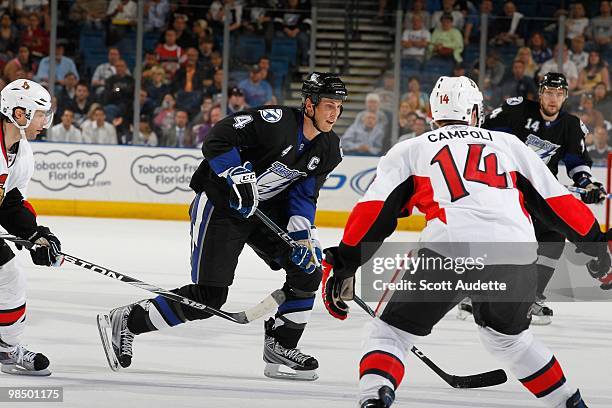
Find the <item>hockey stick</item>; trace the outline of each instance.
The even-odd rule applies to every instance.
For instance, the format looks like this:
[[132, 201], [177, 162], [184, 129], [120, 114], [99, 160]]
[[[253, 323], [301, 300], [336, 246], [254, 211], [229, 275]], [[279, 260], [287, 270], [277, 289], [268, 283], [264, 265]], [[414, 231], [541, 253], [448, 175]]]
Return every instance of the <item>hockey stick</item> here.
[[[501, 369], [491, 371], [467, 376], [460, 376], [448, 374], [444, 371], [426, 356], [415, 346], [410, 349], [415, 355], [447, 383], [454, 388], [480, 388], [498, 385], [507, 382], [507, 377], [505, 371]], [[262, 212], [257, 208], [254, 214], [286, 243], [292, 247], [299, 245], [282, 229]], [[376, 317], [375, 312], [358, 296], [354, 295], [354, 302], [356, 303], [373, 318]]]
[[[247, 324], [262, 317], [284, 302], [285, 298], [284, 292], [279, 289], [274, 291], [258, 304], [244, 311], [236, 312], [226, 312], [203, 304], [192, 300], [180, 295], [155, 286], [123, 274], [62, 252], [65, 261], [116, 280], [127, 283], [131, 285], [148, 291], [182, 304], [211, 314], [239, 324]], [[10, 235], [0, 235], [0, 239], [6, 240], [29, 249], [35, 246], [32, 242]]]
[[[507, 375], [503, 369], [499, 369], [477, 374], [465, 376], [460, 376], [448, 374], [437, 365], [415, 346], [413, 346], [410, 351], [415, 355], [448, 384], [454, 388], [480, 388], [493, 386], [505, 383], [507, 380]], [[353, 301], [357, 304], [372, 317], [376, 317], [375, 313], [359, 296], [355, 295]]]
[[[567, 185], [569, 186], [564, 186], [571, 192], [573, 192], [581, 194], [586, 194], [588, 191], [586, 189]], [[607, 193], [605, 197], [605, 199], [612, 199], [612, 193]]]

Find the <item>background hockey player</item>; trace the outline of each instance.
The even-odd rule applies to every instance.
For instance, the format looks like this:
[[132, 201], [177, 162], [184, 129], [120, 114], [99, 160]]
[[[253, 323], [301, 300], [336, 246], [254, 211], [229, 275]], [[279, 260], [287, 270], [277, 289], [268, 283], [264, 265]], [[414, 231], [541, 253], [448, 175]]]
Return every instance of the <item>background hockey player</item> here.
[[[268, 363], [264, 372], [268, 376], [316, 380], [317, 359], [300, 352], [296, 347], [308, 321], [321, 278], [321, 270], [317, 266], [322, 255], [314, 222], [318, 193], [328, 175], [341, 161], [339, 138], [331, 129], [342, 112], [342, 104], [347, 96], [347, 90], [338, 75], [325, 73], [313, 73], [304, 81], [302, 89], [303, 105], [301, 110], [282, 106], [267, 106], [235, 113], [216, 124], [203, 145], [204, 160], [192, 178], [191, 187], [197, 194], [190, 208], [192, 245], [191, 266], [192, 284], [176, 289], [176, 293], [216, 308], [221, 307], [226, 301], [240, 253], [246, 243], [274, 270], [282, 268], [288, 273], [283, 289], [287, 300], [279, 306], [276, 317], [265, 322], [264, 360]], [[133, 335], [178, 325], [187, 321], [208, 318], [209, 314], [158, 297], [112, 310], [109, 317], [112, 328], [112, 341], [117, 359], [123, 368], [131, 364]], [[301, 245], [292, 251], [253, 214], [258, 207], [277, 223], [286, 226], [291, 236]], [[288, 366], [291, 370], [282, 372]]]
[[[584, 138], [589, 131], [579, 118], [563, 110], [563, 106], [568, 96], [568, 82], [563, 74], [551, 72], [545, 75], [539, 86], [539, 101], [535, 102], [521, 97], [510, 98], [500, 107], [487, 116], [483, 124], [483, 128], [507, 132], [515, 135], [537, 153], [555, 176], [558, 172], [558, 166], [560, 159], [564, 162], [568, 176], [573, 180], [575, 186], [587, 189], [587, 193], [581, 196], [583, 202], [589, 204], [602, 202], [607, 194], [602, 184], [592, 179], [591, 168], [592, 161], [586, 151]], [[553, 313], [545, 304], [543, 292], [551, 278], [563, 251], [565, 238], [562, 234], [548, 227], [536, 217], [533, 218], [537, 238], [540, 243], [538, 255], [538, 283], [537, 300], [534, 306], [534, 317], [533, 324], [550, 324]], [[530, 204], [528, 200], [526, 206], [530, 211]], [[466, 308], [462, 302], [460, 309]]]
[[[474, 82], [464, 77], [440, 77], [430, 97], [433, 120], [438, 129], [395, 145], [379, 162], [376, 178], [351, 213], [340, 245], [325, 251], [323, 295], [325, 305], [331, 315], [343, 320], [349, 314], [346, 302], [353, 299], [356, 269], [375, 251], [376, 244], [362, 248], [362, 243], [382, 243], [396, 228], [398, 217], [409, 216], [415, 207], [424, 213], [428, 222], [420, 237], [420, 243], [467, 242], [485, 238], [506, 247], [511, 242], [534, 242], [533, 248], [515, 255], [524, 261], [509, 265], [490, 259], [479, 276], [501, 278], [508, 283], [509, 299], [503, 291], [483, 293], [473, 304], [479, 335], [486, 349], [503, 362], [522, 384], [546, 406], [586, 408], [579, 391], [566, 380], [561, 367], [550, 350], [533, 336], [529, 328], [529, 311], [535, 297], [536, 262], [537, 256], [536, 239], [529, 215], [521, 206], [521, 194], [532, 203], [532, 209], [536, 215], [573, 241], [594, 260], [589, 264], [591, 274], [602, 281], [610, 280], [610, 259], [606, 238], [588, 207], [570, 194], [554, 177], [534, 152], [517, 138], [507, 133], [487, 131], [471, 126], [479, 123], [482, 95]], [[430, 333], [434, 325], [466, 295], [452, 290], [437, 295], [436, 300], [431, 300], [432, 293], [413, 291], [395, 292], [380, 316], [369, 323], [360, 364], [360, 403], [362, 408], [386, 408], [392, 404], [395, 390], [402, 381], [408, 350]], [[445, 273], [457, 276], [455, 271], [425, 271], [418, 268], [413, 279], [445, 277]], [[431, 251], [420, 249], [418, 255], [432, 256]], [[440, 253], [433, 253], [434, 257], [445, 257]]]
[[[53, 116], [51, 98], [47, 90], [37, 83], [22, 78], [10, 83], [0, 92], [1, 132], [0, 140], [2, 152], [0, 159], [0, 225], [9, 233], [29, 240], [37, 245], [29, 252], [35, 265], [58, 266], [62, 263], [60, 240], [46, 227], [37, 225], [34, 209], [25, 199], [27, 187], [34, 170], [34, 157], [28, 140], [32, 140], [45, 129], [51, 127]], [[13, 252], [4, 241], [0, 241], [0, 362], [3, 372], [13, 374], [36, 375], [49, 375], [49, 360], [41, 353], [29, 351], [20, 343], [25, 327], [26, 315], [25, 272], [19, 268]]]

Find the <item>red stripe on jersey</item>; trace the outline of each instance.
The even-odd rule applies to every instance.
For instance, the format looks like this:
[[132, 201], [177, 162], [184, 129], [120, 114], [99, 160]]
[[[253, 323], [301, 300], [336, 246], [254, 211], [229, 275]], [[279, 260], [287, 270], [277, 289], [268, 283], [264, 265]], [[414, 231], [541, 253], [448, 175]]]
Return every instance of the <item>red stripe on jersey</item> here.
[[22, 202], [24, 207], [28, 209], [36, 218], [37, 216], [37, 214], [31, 203], [26, 200], [23, 200]]
[[26, 309], [26, 305], [25, 304], [17, 308], [6, 310], [0, 310], [0, 325], [4, 326], [12, 324], [18, 321], [25, 313]]
[[424, 214], [427, 221], [437, 218], [446, 224], [447, 222], [445, 210], [439, 206], [439, 203], [434, 200], [433, 188], [429, 177], [413, 176], [414, 182], [414, 193], [406, 206], [410, 214], [415, 206]]
[[592, 227], [595, 220], [594, 216], [588, 207], [583, 203], [570, 194], [548, 198], [545, 200], [554, 212], [571, 228], [582, 236], [586, 235]]
[[362, 358], [359, 365], [360, 378], [367, 374], [377, 374], [389, 379], [397, 389], [403, 378], [405, 369], [403, 364], [399, 358], [392, 354], [379, 350], [366, 353]]
[[564, 382], [565, 377], [562, 369], [557, 360], [553, 357], [551, 361], [542, 369], [533, 375], [519, 381], [533, 394], [538, 397], [541, 397], [547, 395], [555, 389], [557, 388], [560, 383]]
[[376, 220], [384, 205], [384, 201], [369, 201], [365, 202], [360, 202], [353, 208], [346, 224], [342, 241], [345, 244], [349, 246], [356, 246], [363, 239], [365, 235], [370, 229]]
[[513, 171], [514, 172], [510, 172], [511, 180], [512, 180], [512, 184], [515, 189], [517, 189], [519, 196], [519, 203], [523, 212], [531, 224], [532, 221], [529, 213], [526, 209], [524, 202], [524, 197], [522, 191], [517, 188], [517, 172]]

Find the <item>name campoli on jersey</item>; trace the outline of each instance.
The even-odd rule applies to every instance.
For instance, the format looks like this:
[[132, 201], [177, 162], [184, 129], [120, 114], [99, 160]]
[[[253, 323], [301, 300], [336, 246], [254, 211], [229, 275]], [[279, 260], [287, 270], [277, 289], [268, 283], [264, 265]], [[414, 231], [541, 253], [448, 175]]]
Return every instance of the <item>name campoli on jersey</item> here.
[[493, 137], [490, 131], [485, 134], [481, 131], [471, 130], [472, 131], [462, 130], [457, 130], [453, 131], [451, 130], [445, 131], [439, 130], [435, 133], [431, 133], [426, 137], [431, 142], [435, 142], [454, 139], [457, 138], [465, 139], [466, 137], [470, 137], [476, 139], [484, 140], [493, 141]]

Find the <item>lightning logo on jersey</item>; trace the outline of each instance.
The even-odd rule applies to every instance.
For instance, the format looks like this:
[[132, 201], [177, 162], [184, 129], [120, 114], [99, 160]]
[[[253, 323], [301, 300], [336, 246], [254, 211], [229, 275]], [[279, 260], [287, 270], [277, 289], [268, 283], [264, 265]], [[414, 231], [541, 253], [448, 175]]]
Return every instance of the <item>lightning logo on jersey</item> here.
[[258, 177], [257, 183], [260, 200], [266, 200], [275, 196], [289, 186], [292, 182], [300, 177], [305, 177], [307, 173], [288, 168], [285, 164], [275, 161], [269, 168]]
[[560, 146], [549, 141], [544, 140], [532, 134], [528, 134], [525, 144], [531, 148], [537, 153], [544, 163], [548, 163], [548, 162]]

